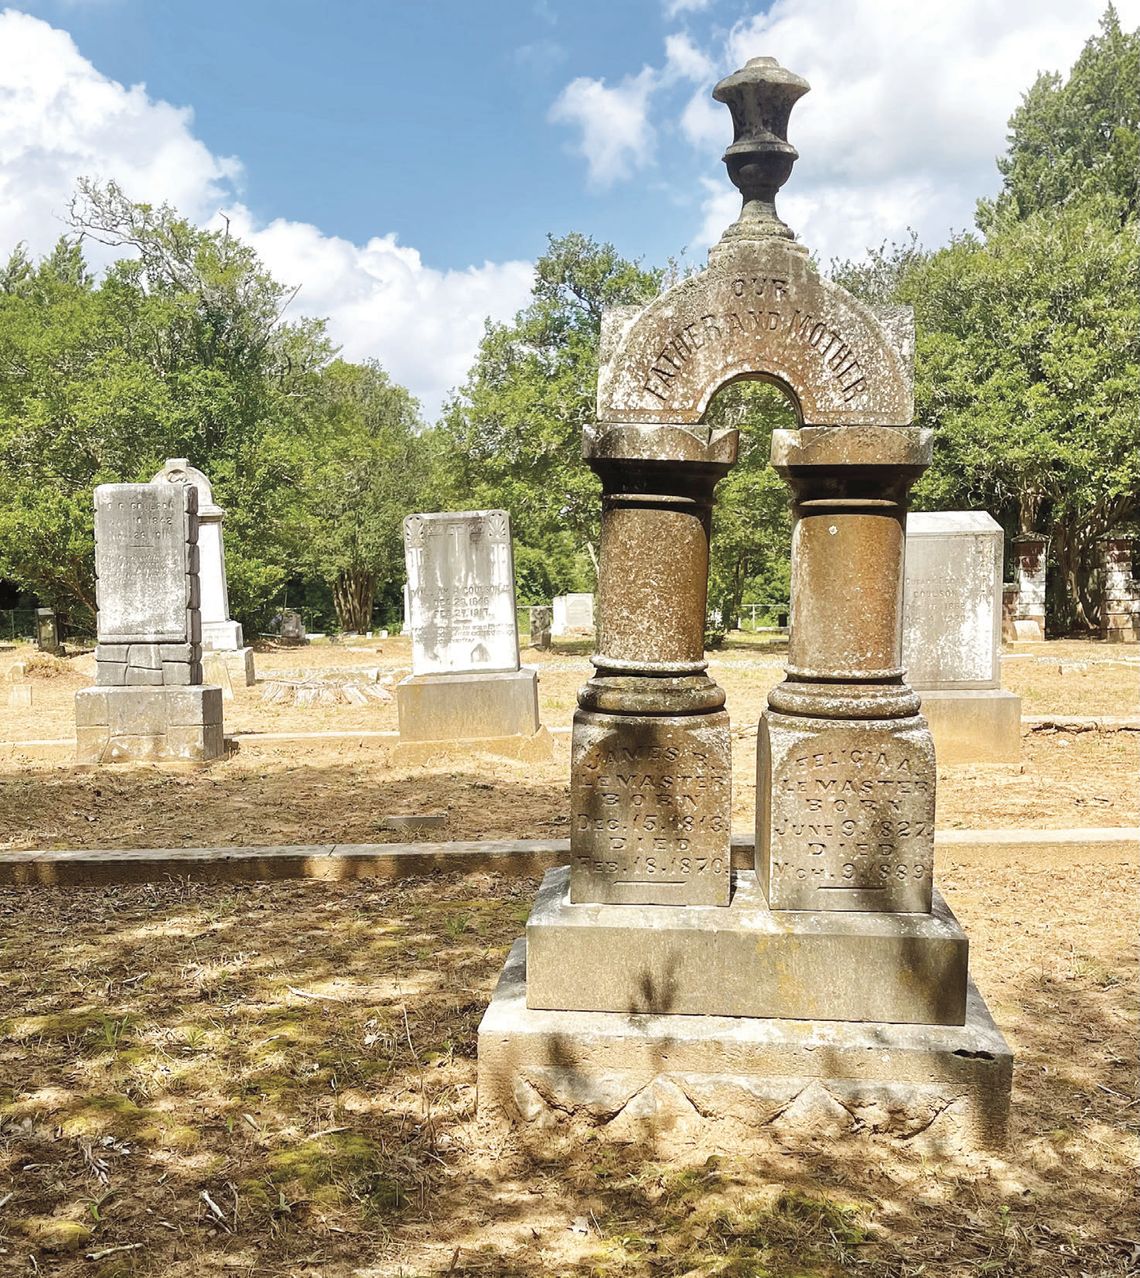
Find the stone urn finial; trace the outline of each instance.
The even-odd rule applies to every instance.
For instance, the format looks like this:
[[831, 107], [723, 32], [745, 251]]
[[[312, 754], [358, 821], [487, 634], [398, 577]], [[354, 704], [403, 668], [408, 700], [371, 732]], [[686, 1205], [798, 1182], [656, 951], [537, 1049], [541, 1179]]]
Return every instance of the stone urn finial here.
[[734, 139], [723, 156], [730, 178], [743, 195], [743, 208], [737, 221], [727, 229], [721, 241], [779, 238], [794, 240], [794, 234], [775, 211], [775, 196], [789, 176], [799, 152], [787, 141], [788, 121], [793, 104], [811, 88], [806, 80], [780, 66], [775, 58], [758, 56], [714, 86], [713, 98], [728, 105], [733, 121]]

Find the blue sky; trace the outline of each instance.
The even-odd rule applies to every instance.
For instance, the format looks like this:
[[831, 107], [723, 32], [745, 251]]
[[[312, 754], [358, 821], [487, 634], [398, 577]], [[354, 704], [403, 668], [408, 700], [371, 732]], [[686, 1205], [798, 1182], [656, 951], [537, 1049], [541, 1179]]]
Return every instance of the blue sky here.
[[[50, 246], [77, 176], [115, 177], [135, 199], [169, 200], [205, 225], [224, 211], [284, 281], [301, 285], [298, 308], [325, 316], [349, 358], [376, 357], [420, 397], [429, 417], [468, 367], [486, 315], [505, 319], [527, 300], [531, 267], [549, 232], [583, 230], [653, 264], [684, 251], [697, 264], [739, 205], [719, 160], [730, 133], [727, 111], [708, 97], [714, 81], [756, 54], [774, 55], [814, 85], [793, 113], [790, 134], [803, 156], [779, 204], [786, 219], [823, 258], [854, 255], [913, 226], [932, 245], [971, 221], [974, 199], [995, 189], [1006, 120], [1038, 69], [1067, 69], [1097, 24], [1102, 0], [957, 0], [953, 7], [898, 0], [509, 0], [342, 0], [321, 5], [288, 0], [31, 0], [0, 12], [0, 252], [22, 239], [37, 251]], [[1140, 0], [1120, 0], [1122, 22], [1140, 23]]]

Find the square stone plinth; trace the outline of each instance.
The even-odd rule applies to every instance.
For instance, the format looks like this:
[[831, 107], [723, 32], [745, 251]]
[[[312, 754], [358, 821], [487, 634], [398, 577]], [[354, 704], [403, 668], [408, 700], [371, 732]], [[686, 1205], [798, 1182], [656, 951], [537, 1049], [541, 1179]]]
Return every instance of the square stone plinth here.
[[920, 690], [923, 717], [927, 720], [935, 745], [937, 760], [940, 765], [974, 763], [1017, 763], [1020, 758], [1021, 734], [1021, 698], [1014, 693], [1002, 690], [963, 690]]
[[526, 1003], [536, 1009], [962, 1025], [966, 1012], [968, 940], [946, 902], [936, 892], [931, 915], [771, 911], [765, 902], [752, 872], [737, 872], [730, 907], [570, 904], [566, 867], [547, 872], [526, 928], [529, 968]]
[[722, 712], [684, 716], [622, 715], [579, 710], [574, 715], [571, 774], [571, 900], [579, 902], [672, 905], [728, 905], [730, 891], [731, 750], [728, 715]]
[[921, 716], [892, 720], [829, 720], [783, 715], [767, 710], [760, 718], [757, 757], [756, 872], [762, 888], [772, 909], [927, 913], [931, 909], [935, 803], [935, 753], [930, 731]]
[[965, 1025], [948, 1027], [698, 1016], [644, 1016], [619, 1013], [534, 1010], [526, 1006], [526, 941], [519, 939], [511, 951], [478, 1035], [478, 1105], [480, 1114], [539, 1129], [581, 1123], [621, 1141], [672, 1133], [695, 1139], [708, 1135], [779, 1140], [784, 1145], [869, 1132], [944, 1150], [1000, 1147], [1006, 1139], [1013, 1056], [975, 988], [971, 984]]
[[205, 762], [224, 757], [224, 744], [221, 689], [215, 686], [200, 685], [179, 687], [92, 687], [76, 693], [77, 762], [87, 764], [118, 762]]
[[532, 738], [539, 730], [537, 671], [524, 669], [510, 672], [414, 675], [403, 679], [396, 687], [400, 743], [428, 743], [445, 745], [460, 742], [476, 743], [482, 740], [501, 738]]

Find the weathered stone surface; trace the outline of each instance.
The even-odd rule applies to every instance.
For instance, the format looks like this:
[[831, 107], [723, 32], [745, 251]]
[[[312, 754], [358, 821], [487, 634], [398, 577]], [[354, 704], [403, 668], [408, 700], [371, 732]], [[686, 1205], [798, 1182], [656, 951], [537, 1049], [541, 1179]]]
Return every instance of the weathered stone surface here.
[[1045, 603], [1048, 538], [1040, 534], [1026, 533], [1015, 536], [1012, 540], [1015, 565], [1017, 592], [1017, 606], [1014, 621], [1015, 636], [1018, 642], [1039, 642], [1045, 640]]
[[196, 493], [176, 485], [139, 484], [107, 484], [95, 489], [95, 516], [98, 634], [101, 643], [188, 642], [187, 613], [191, 597], [189, 549], [196, 539]]
[[530, 609], [530, 635], [532, 647], [542, 650], [548, 650], [551, 646], [553, 619], [553, 608], [549, 606], [535, 606]]
[[8, 706], [13, 709], [28, 708], [33, 705], [33, 686], [29, 683], [14, 683], [9, 686], [8, 701]]
[[222, 526], [226, 511], [214, 501], [211, 483], [204, 474], [181, 459], [167, 459], [163, 468], [152, 478], [154, 483], [167, 482], [192, 488], [197, 492], [199, 525], [198, 541], [193, 554], [197, 562], [199, 577], [202, 644], [209, 649], [236, 650], [244, 647], [241, 625], [230, 619]]
[[[539, 1129], [585, 1123], [618, 1140], [640, 1139], [668, 1129], [676, 1117], [689, 1125], [693, 1108], [703, 1121], [685, 1136], [723, 1134], [734, 1139], [768, 1139], [792, 1146], [822, 1138], [870, 1132], [934, 1150], [1001, 1146], [1006, 1139], [1013, 1057], [973, 985], [969, 986], [966, 1023], [959, 1026], [893, 1025], [749, 1018], [536, 1010], [526, 1008], [526, 942], [520, 939], [512, 949], [478, 1035], [478, 1100], [480, 1115], [495, 1115]], [[624, 1111], [647, 1088], [651, 1095], [635, 1105], [640, 1120], [633, 1124]], [[849, 1121], [840, 1129], [828, 1097], [848, 1113]], [[668, 1110], [673, 1087], [683, 1094], [685, 1103]]]
[[404, 521], [405, 556], [408, 579], [413, 648], [412, 663], [413, 675], [482, 671], [495, 672], [519, 670], [519, 656], [510, 519], [505, 510], [410, 514]]
[[552, 604], [552, 618], [550, 632], [554, 637], [565, 637], [576, 633], [583, 634], [593, 631], [595, 627], [594, 614], [594, 595], [586, 593], [574, 593], [554, 597]]
[[667, 905], [693, 903], [727, 905], [730, 891], [731, 747], [727, 714], [626, 716], [578, 710], [574, 718], [571, 771], [571, 896], [575, 902], [649, 902]]
[[922, 692], [922, 714], [930, 729], [939, 766], [972, 763], [1018, 763], [1021, 751], [1021, 698], [1014, 693], [998, 689], [979, 690], [945, 689]]
[[940, 895], [929, 914], [774, 912], [767, 907], [754, 875], [738, 871], [730, 907], [571, 904], [567, 868], [548, 871], [527, 924], [527, 1004], [530, 1008], [634, 1013], [736, 1016], [902, 1023], [963, 1024], [965, 1015], [968, 942]]
[[530, 668], [516, 671], [442, 675], [408, 676], [397, 685], [396, 694], [401, 743], [475, 741], [487, 738], [531, 736], [539, 730], [537, 687], [537, 673]]
[[791, 391], [804, 425], [909, 425], [913, 417], [913, 319], [908, 307], [876, 313], [841, 288], [820, 276], [802, 250], [781, 239], [725, 245], [712, 265], [673, 286], [642, 310], [610, 310], [603, 318], [597, 404], [598, 420], [697, 424], [716, 390], [734, 379], [762, 371]]
[[903, 660], [909, 684], [916, 689], [977, 688], [997, 689], [1000, 685], [1001, 608], [1004, 535], [1000, 525], [987, 513], [973, 510], [930, 513], [911, 513], [907, 518], [904, 596]]
[[77, 761], [84, 764], [139, 761], [154, 762], [204, 762], [224, 757], [221, 689], [200, 686], [183, 688], [153, 687], [94, 687], [76, 693]]
[[931, 909], [935, 803], [935, 755], [929, 729], [919, 716], [891, 721], [814, 719], [766, 712], [760, 720], [757, 791], [768, 800], [757, 808], [756, 872], [771, 908], [785, 910], [851, 910], [927, 912]]
[[35, 638], [37, 650], [56, 655], [62, 653], [62, 646], [59, 635], [58, 618], [53, 608], [38, 608], [36, 612], [35, 629]]
[[1140, 582], [1133, 573], [1135, 537], [1128, 535], [1115, 535], [1100, 539], [1100, 582], [1101, 630], [1104, 640], [1113, 643], [1140, 643]]

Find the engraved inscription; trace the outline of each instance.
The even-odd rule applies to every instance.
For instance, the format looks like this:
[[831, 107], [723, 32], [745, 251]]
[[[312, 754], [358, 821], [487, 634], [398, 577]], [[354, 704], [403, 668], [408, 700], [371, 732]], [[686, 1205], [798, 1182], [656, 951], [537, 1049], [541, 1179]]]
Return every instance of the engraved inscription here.
[[[876, 733], [881, 739], [864, 746], [844, 746], [820, 740], [803, 740], [772, 766], [772, 807], [768, 837], [770, 901], [774, 908], [928, 910], [933, 869], [934, 787], [932, 760], [922, 749], [891, 737], [889, 731]], [[836, 732], [832, 739], [838, 742], [844, 734]]]
[[95, 519], [98, 628], [100, 640], [113, 642], [116, 637], [150, 636], [176, 642], [187, 635], [187, 609], [190, 603], [187, 502], [186, 490], [179, 486], [154, 484], [102, 485], [95, 495]]
[[[572, 781], [571, 869], [573, 901], [602, 900], [722, 903], [728, 900], [729, 873], [730, 776], [727, 731], [707, 724], [696, 727], [653, 724], [654, 741], [634, 746], [619, 745], [601, 722], [602, 732], [584, 733], [578, 726]], [[594, 724], [606, 716], [590, 716]]]
[[732, 292], [740, 305], [718, 312], [707, 313], [677, 328], [659, 350], [643, 380], [643, 389], [662, 403], [670, 402], [670, 385], [692, 357], [710, 343], [729, 344], [741, 336], [771, 333], [773, 341], [803, 345], [816, 352], [822, 362], [824, 376], [837, 382], [844, 403], [851, 404], [868, 391], [866, 372], [846, 338], [823, 318], [794, 306], [789, 281], [777, 277], [736, 277], [732, 282]]

